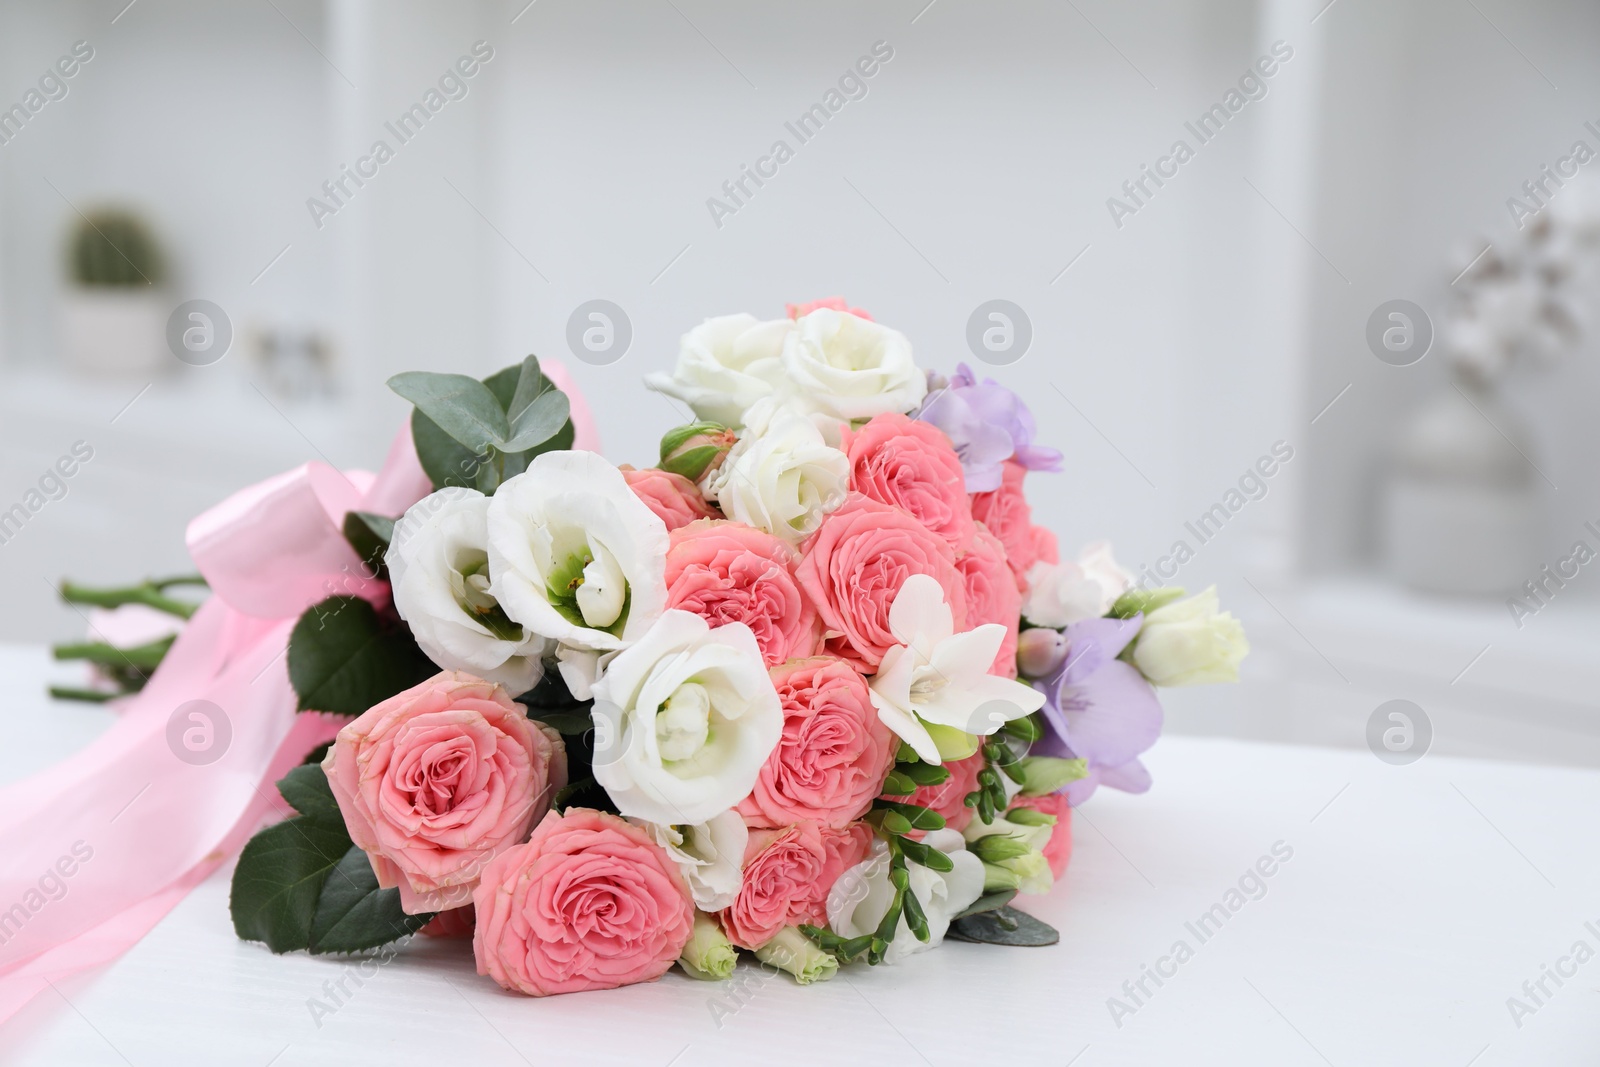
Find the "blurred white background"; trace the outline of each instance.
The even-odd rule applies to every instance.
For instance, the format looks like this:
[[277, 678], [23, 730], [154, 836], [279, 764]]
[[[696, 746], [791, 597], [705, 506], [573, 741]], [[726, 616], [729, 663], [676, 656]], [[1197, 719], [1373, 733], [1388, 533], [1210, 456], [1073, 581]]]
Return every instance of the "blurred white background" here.
[[[1414, 700], [1432, 720], [1434, 751], [1600, 765], [1600, 578], [1583, 571], [1519, 628], [1502, 593], [1472, 597], [1411, 592], [1385, 569], [1379, 502], [1399, 434], [1421, 402], [1450, 388], [1444, 353], [1396, 368], [1368, 350], [1366, 320], [1385, 300], [1414, 300], [1442, 328], [1455, 276], [1481, 247], [1517, 232], [1505, 201], [1600, 123], [1600, 9], [1590, 3], [1498, 0], [1237, 0], [980, 4], [959, 0], [776, 7], [707, 0], [477, 2], [81, 0], [0, 6], [0, 108], [18, 101], [80, 40], [94, 56], [0, 148], [0, 512], [81, 439], [95, 456], [0, 549], [0, 640], [75, 638], [84, 625], [52, 592], [59, 579], [112, 583], [187, 569], [182, 530], [190, 517], [242, 485], [310, 459], [375, 467], [408, 409], [382, 382], [406, 368], [488, 373], [530, 352], [566, 361], [593, 403], [610, 459], [645, 466], [681, 412], [640, 384], [645, 372], [670, 367], [680, 334], [706, 316], [742, 310], [773, 318], [787, 302], [839, 294], [910, 335], [923, 365], [947, 371], [967, 359], [966, 320], [983, 300], [1014, 300], [1033, 322], [1032, 348], [1012, 366], [978, 368], [1024, 394], [1067, 469], [1031, 482], [1036, 515], [1070, 546], [1107, 536], [1131, 570], [1154, 563], [1278, 441], [1294, 455], [1175, 578], [1192, 590], [1214, 583], [1255, 639], [1242, 687], [1167, 694], [1172, 730], [1361, 745], [1374, 708], [1393, 697]], [[215, 365], [87, 373], [63, 355], [67, 239], [81, 213], [112, 203], [139, 213], [167, 253], [162, 309], [200, 298], [223, 307], [236, 333], [231, 352]], [[1595, 340], [1585, 339], [1559, 365], [1506, 379], [1504, 407], [1522, 425], [1533, 490], [1524, 574], [1565, 555], [1600, 513]], [[718, 225], [705, 202], [761, 155], [877, 41], [894, 56], [748, 203]], [[1249, 103], [1135, 214], [1114, 223], [1106, 201], [1158, 159], [1278, 41], [1293, 51]], [[336, 214], [314, 221], [306, 201], [361, 156], [479, 40], [493, 56]], [[632, 346], [610, 366], [580, 364], [566, 345], [568, 316], [595, 297], [615, 301], [632, 321]], [[260, 334], [321, 338], [331, 358], [325, 386], [260, 354]]]

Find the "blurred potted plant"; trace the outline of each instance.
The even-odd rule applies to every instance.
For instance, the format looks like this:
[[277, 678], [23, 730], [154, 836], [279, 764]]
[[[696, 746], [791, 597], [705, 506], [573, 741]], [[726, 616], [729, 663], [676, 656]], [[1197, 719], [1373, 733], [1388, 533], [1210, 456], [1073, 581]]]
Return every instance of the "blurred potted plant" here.
[[70, 282], [62, 296], [60, 341], [64, 362], [75, 369], [105, 373], [147, 373], [161, 366], [166, 359], [165, 324], [168, 309], [161, 290], [165, 267], [158, 244], [143, 220], [125, 209], [107, 208], [82, 215], [71, 233], [67, 250]]

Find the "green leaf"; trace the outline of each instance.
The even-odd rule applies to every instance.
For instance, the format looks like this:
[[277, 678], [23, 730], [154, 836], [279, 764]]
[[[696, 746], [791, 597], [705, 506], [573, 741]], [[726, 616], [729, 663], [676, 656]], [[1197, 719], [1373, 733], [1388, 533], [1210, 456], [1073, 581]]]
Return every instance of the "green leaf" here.
[[329, 741], [318, 745], [309, 752], [301, 763], [311, 765], [320, 765], [328, 752], [332, 747], [333, 742]]
[[421, 651], [407, 629], [397, 620], [381, 619], [370, 603], [358, 597], [335, 596], [316, 604], [303, 614], [291, 633], [288, 652], [288, 671], [298, 698], [298, 710], [313, 710], [353, 716], [361, 714], [379, 702], [429, 678], [439, 670]]
[[[548, 439], [519, 452], [495, 452], [491, 444], [477, 449], [468, 448], [456, 440], [418, 408], [412, 414], [412, 436], [421, 464], [436, 489], [448, 486], [463, 486], [491, 492], [506, 480], [524, 472], [532, 457], [548, 451], [570, 449], [575, 439], [575, 429], [569, 419]], [[505, 368], [483, 380], [483, 384], [505, 412], [511, 410], [517, 402], [517, 390], [523, 379], [524, 363]], [[550, 380], [541, 375], [537, 395], [558, 391]], [[479, 475], [487, 464], [496, 468], [491, 475]]]
[[516, 368], [515, 386], [510, 398], [505, 398], [495, 393], [507, 416], [508, 424], [514, 427], [522, 414], [533, 401], [544, 392], [548, 383], [541, 373], [537, 357], [530, 353]]
[[367, 854], [353, 844], [327, 877], [317, 902], [310, 930], [309, 949], [312, 954], [356, 952], [379, 947], [419, 930], [433, 918], [433, 913], [410, 915], [402, 911], [399, 888], [380, 889]]
[[535, 398], [520, 414], [512, 425], [510, 437], [505, 446], [507, 452], [524, 452], [552, 438], [569, 422], [570, 403], [566, 395], [552, 386], [548, 390]]
[[964, 941], [1028, 947], [1041, 947], [1059, 943], [1060, 935], [1054, 928], [1028, 914], [1007, 906], [957, 919], [949, 927], [948, 936]]
[[411, 424], [413, 440], [420, 463], [436, 490], [448, 486], [475, 487], [476, 472], [487, 460], [486, 452], [469, 449], [457, 442], [420, 410], [416, 409], [412, 414]]
[[1018, 894], [1016, 889], [1008, 889], [982, 895], [967, 908], [953, 918], [957, 919], [976, 914], [997, 909], [1009, 903]]
[[372, 513], [352, 511], [345, 514], [342, 529], [343, 536], [362, 560], [374, 573], [386, 577], [385, 554], [392, 539], [395, 523], [394, 519]]
[[412, 403], [455, 441], [478, 453], [491, 445], [500, 446], [509, 434], [509, 425], [504, 406], [486, 384], [466, 375], [425, 372], [405, 372], [389, 379], [388, 385], [395, 392]]
[[236, 933], [243, 940], [264, 941], [272, 952], [281, 953], [309, 947], [318, 899], [329, 873], [347, 853], [352, 844], [341, 823], [336, 826], [298, 816], [259, 832], [245, 845], [233, 875], [230, 896], [230, 910]]
[[1162, 587], [1152, 590], [1133, 589], [1121, 595], [1107, 613], [1108, 618], [1127, 619], [1141, 613], [1148, 614], [1182, 597], [1185, 591], [1182, 587]]
[[278, 793], [302, 816], [320, 823], [330, 823], [343, 829], [343, 818], [324, 771], [320, 764], [302, 763], [289, 771], [277, 784]]

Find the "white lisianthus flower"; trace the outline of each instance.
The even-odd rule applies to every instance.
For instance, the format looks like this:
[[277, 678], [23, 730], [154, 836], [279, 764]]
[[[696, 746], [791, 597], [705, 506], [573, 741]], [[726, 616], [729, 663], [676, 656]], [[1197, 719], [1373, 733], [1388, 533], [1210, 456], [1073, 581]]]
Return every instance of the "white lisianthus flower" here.
[[[974, 903], [984, 892], [984, 864], [965, 849], [962, 834], [951, 829], [928, 831], [922, 842], [947, 854], [953, 862], [952, 872], [940, 873], [911, 861], [907, 865], [910, 891], [915, 894], [927, 920], [930, 937], [927, 944], [917, 940], [902, 915], [884, 961], [894, 963], [905, 957], [941, 944], [953, 918]], [[890, 880], [891, 861], [884, 841], [876, 839], [866, 860], [842, 873], [828, 895], [827, 910], [830, 930], [846, 939], [874, 933], [892, 904], [894, 888]]]
[[926, 374], [914, 364], [910, 340], [898, 331], [848, 313], [822, 308], [799, 318], [785, 340], [782, 355], [784, 378], [781, 388], [786, 404], [803, 410], [817, 412], [845, 421], [865, 419], [888, 412], [906, 413], [918, 407], [927, 392]]
[[561, 646], [556, 652], [563, 674], [572, 686], [581, 674], [591, 679], [600, 653], [622, 648], [643, 634], [663, 610], [666, 597], [664, 570], [669, 539], [665, 525], [629, 488], [621, 472], [595, 453], [557, 450], [537, 456], [525, 472], [506, 481], [489, 501], [487, 512], [489, 591], [511, 620]]
[[907, 576], [889, 610], [890, 631], [901, 643], [887, 652], [870, 684], [871, 697], [881, 720], [926, 762], [939, 763], [945, 758], [964, 758], [977, 749], [974, 737], [991, 735], [1008, 721], [1029, 715], [1044, 705], [1045, 695], [1031, 686], [988, 673], [1007, 634], [1004, 626], [992, 622], [960, 634], [954, 633], [953, 616], [937, 580], [925, 574]]
[[703, 912], [716, 912], [731, 906], [737, 896], [742, 883], [742, 864], [748, 839], [748, 828], [737, 811], [730, 809], [701, 824], [659, 824], [635, 820], [676, 864], [688, 883], [695, 906]]
[[761, 322], [751, 315], [743, 313], [707, 319], [682, 337], [676, 365], [671, 375], [658, 373], [645, 377], [647, 387], [687, 402], [698, 417], [736, 427], [742, 423], [745, 410], [758, 399], [772, 395], [781, 373], [780, 356], [792, 325], [788, 319]]
[[631, 646], [609, 658], [593, 687], [595, 735], [594, 776], [624, 816], [664, 825], [701, 824], [737, 805], [752, 790], [761, 769], [782, 735], [783, 712], [752, 631], [741, 623], [712, 628], [700, 615], [669, 609]]
[[765, 531], [790, 543], [796, 543], [815, 530], [825, 514], [843, 504], [849, 485], [849, 461], [845, 453], [827, 444], [815, 421], [768, 399], [757, 403], [746, 414], [748, 425], [705, 489], [728, 517]]
[[397, 521], [385, 559], [390, 574], [395, 608], [408, 625], [419, 647], [442, 669], [464, 671], [504, 687], [514, 695], [533, 689], [543, 675], [542, 657], [547, 649], [547, 640], [510, 619], [490, 592], [486, 518], [490, 500], [474, 489], [448, 486], [418, 501]]
[[1132, 577], [1115, 562], [1109, 542], [1099, 541], [1086, 546], [1076, 562], [1054, 564], [1042, 561], [1034, 564], [1027, 576], [1029, 587], [1022, 606], [1022, 616], [1038, 626], [1058, 629], [1085, 619], [1102, 617], [1132, 584]]
[[1230, 614], [1219, 611], [1219, 602], [1214, 586], [1193, 597], [1158, 608], [1146, 615], [1132, 652], [1133, 663], [1152, 685], [1177, 686], [1238, 681], [1238, 665], [1250, 649], [1242, 624]]

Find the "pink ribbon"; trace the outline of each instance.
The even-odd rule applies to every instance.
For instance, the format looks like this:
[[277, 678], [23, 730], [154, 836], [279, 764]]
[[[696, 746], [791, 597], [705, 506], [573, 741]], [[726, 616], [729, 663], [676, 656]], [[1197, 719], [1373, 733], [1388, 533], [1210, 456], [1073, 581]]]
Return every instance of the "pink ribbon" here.
[[[195, 519], [187, 530], [187, 547], [215, 594], [195, 613], [143, 691], [128, 700], [118, 721], [85, 749], [46, 771], [0, 789], [0, 809], [8, 813], [0, 842], [0, 1022], [9, 1017], [49, 983], [114, 959], [133, 945], [194, 887], [229, 859], [263, 823], [289, 813], [272, 784], [315, 746], [332, 738], [342, 719], [298, 713], [285, 662], [289, 632], [304, 609], [332, 594], [351, 594], [381, 602], [389, 596], [386, 584], [372, 577], [341, 534], [344, 515], [354, 509], [396, 517], [431, 490], [406, 428], [397, 435], [380, 473], [338, 471], [312, 462], [241, 491]], [[551, 362], [544, 370], [571, 398], [577, 448], [599, 451], [593, 417], [563, 367]], [[217, 711], [191, 705], [204, 700]]]

